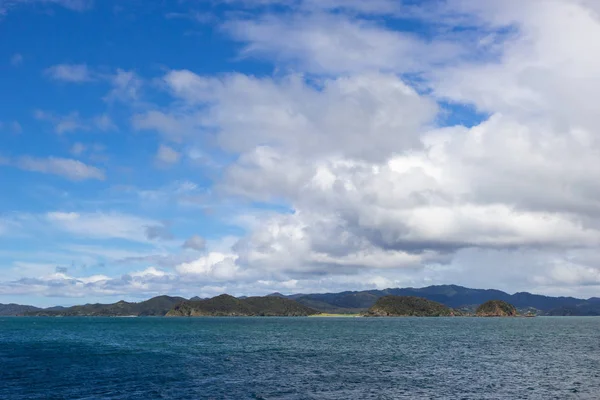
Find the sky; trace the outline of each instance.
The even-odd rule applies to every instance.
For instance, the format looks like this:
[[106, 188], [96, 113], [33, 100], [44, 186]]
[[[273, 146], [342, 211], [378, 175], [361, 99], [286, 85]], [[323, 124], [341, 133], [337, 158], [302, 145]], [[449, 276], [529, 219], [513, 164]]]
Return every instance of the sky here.
[[405, 0], [0, 0], [0, 301], [43, 306], [144, 299], [161, 294], [208, 297], [220, 294], [255, 295], [376, 289], [441, 284], [584, 297], [600, 296], [600, 116], [597, 99], [600, 88], [600, 3], [593, 0]]

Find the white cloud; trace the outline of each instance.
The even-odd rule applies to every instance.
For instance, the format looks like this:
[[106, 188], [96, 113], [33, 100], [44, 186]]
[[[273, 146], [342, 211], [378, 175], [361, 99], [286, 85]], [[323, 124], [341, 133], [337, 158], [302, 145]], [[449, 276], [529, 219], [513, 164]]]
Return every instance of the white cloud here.
[[101, 144], [97, 143], [88, 143], [76, 142], [70, 147], [69, 152], [75, 157], [83, 157], [93, 162], [105, 162], [108, 158], [104, 152], [105, 150], [105, 146]]
[[242, 153], [262, 147], [279, 147], [308, 159], [331, 156], [371, 159], [380, 159], [419, 145], [418, 132], [433, 120], [438, 107], [434, 102], [421, 96], [395, 76], [386, 74], [365, 74], [347, 78], [327, 79], [320, 82], [319, 89], [299, 76], [291, 76], [277, 80], [253, 78], [239, 74], [230, 75], [222, 79], [204, 78], [187, 71], [173, 71], [165, 76], [165, 81], [175, 96], [197, 107], [190, 110], [189, 106], [167, 113], [152, 111], [135, 117], [134, 124], [138, 129], [155, 129], [170, 137], [192, 139], [205, 130], [218, 130], [217, 139], [223, 148], [229, 151]]
[[92, 130], [106, 132], [118, 129], [108, 114], [102, 114], [89, 118], [82, 118], [78, 112], [74, 112], [64, 115], [58, 115], [51, 112], [40, 110], [36, 110], [34, 114], [35, 118], [39, 120], [51, 123], [54, 127], [55, 133], [60, 134], [82, 131], [88, 131]]
[[39, 120], [50, 122], [54, 125], [54, 131], [59, 134], [71, 132], [79, 130], [87, 130], [88, 128], [82, 120], [77, 112], [73, 112], [67, 115], [63, 116], [58, 116], [52, 113], [40, 110], [36, 110], [34, 114], [35, 118]]
[[135, 72], [118, 69], [115, 74], [106, 77], [112, 87], [108, 94], [103, 99], [108, 102], [120, 101], [129, 103], [138, 101], [140, 96], [140, 92], [143, 85], [143, 81]]
[[19, 6], [34, 5], [38, 4], [45, 5], [57, 5], [73, 11], [82, 12], [86, 11], [92, 8], [95, 0], [2, 0], [0, 3], [0, 16], [7, 14], [10, 10]]
[[398, 14], [402, 11], [407, 12], [406, 8], [402, 7], [402, 2], [393, 0], [372, 0], [368, 1], [356, 0], [224, 0], [228, 3], [251, 8], [256, 8], [274, 6], [290, 8], [290, 10], [307, 12], [340, 11], [370, 15], [377, 15]]
[[146, 237], [150, 240], [166, 240], [173, 239], [172, 233], [170, 232], [168, 224], [163, 223], [157, 224], [146, 226], [145, 233], [146, 231]]
[[174, 164], [178, 163], [182, 155], [174, 149], [166, 145], [161, 144], [158, 149], [155, 159], [159, 164]]
[[156, 226], [160, 225], [156, 221], [127, 214], [114, 212], [104, 213], [99, 212], [93, 213], [84, 213], [55, 211], [47, 213], [45, 219], [56, 228], [80, 237], [100, 239], [106, 239], [115, 238], [141, 242], [146, 242], [149, 240], [147, 236], [147, 228], [150, 226]]
[[192, 275], [201, 276], [218, 281], [238, 280], [241, 276], [242, 272], [235, 262], [237, 256], [230, 254], [225, 254], [212, 252], [192, 262], [179, 265], [175, 268], [177, 272], [183, 275]]
[[87, 149], [87, 146], [82, 143], [77, 142], [72, 145], [70, 152], [75, 156], [79, 156], [83, 154]]
[[135, 115], [132, 119], [132, 125], [137, 130], [155, 130], [167, 136], [170, 140], [177, 141], [181, 141], [183, 137], [189, 137], [191, 133], [198, 132], [201, 128], [200, 122], [201, 116], [191, 116], [183, 114], [168, 114], [157, 110], [147, 111], [147, 112]]
[[[391, 57], [366, 57], [372, 66], [332, 55], [332, 59], [345, 59], [344, 70], [327, 61], [328, 52], [306, 47], [278, 46], [274, 27], [284, 26], [289, 20], [243, 21], [243, 34], [250, 38], [250, 49], [287, 60], [297, 56], [301, 67], [312, 72], [350, 72], [349, 77], [329, 79], [309, 86], [296, 77], [277, 81], [234, 76], [218, 80], [192, 75], [189, 71], [172, 71], [165, 79], [175, 96], [187, 104], [165, 116], [184, 123], [192, 137], [212, 125], [223, 148], [242, 155], [228, 170], [222, 189], [252, 199], [287, 204], [295, 211], [293, 215], [273, 215], [262, 221], [236, 247], [239, 265], [283, 273], [296, 279], [312, 274], [360, 276], [363, 272], [388, 267], [379, 282], [407, 270], [426, 283], [425, 271], [432, 279], [452, 279], [452, 273], [443, 275], [444, 265], [468, 269], [471, 276], [494, 277], [487, 267], [476, 268], [477, 256], [453, 265], [453, 259], [470, 250], [492, 251], [520, 267], [509, 277], [494, 280], [506, 288], [520, 274], [525, 285], [546, 291], [533, 276], [544, 275], [544, 265], [527, 267], [522, 261], [541, 251], [551, 255], [556, 262], [565, 258], [551, 250], [595, 249], [600, 241], [600, 207], [595, 183], [600, 176], [599, 147], [594, 134], [599, 121], [593, 107], [598, 76], [594, 49], [584, 46], [600, 27], [597, 19], [577, 3], [549, 2], [542, 13], [537, 7], [521, 9], [516, 2], [497, 3], [492, 12], [482, 3], [477, 17], [497, 27], [517, 21], [520, 32], [508, 38], [501, 56], [431, 70], [433, 94], [454, 101], [471, 103], [493, 115], [477, 126], [438, 129], [428, 126], [436, 107], [422, 114], [417, 107], [432, 100], [426, 96], [401, 96], [392, 89], [404, 85], [398, 78], [387, 75], [356, 73], [371, 68], [406, 72], [406, 64], [394, 64]], [[584, 264], [578, 270], [592, 282], [594, 265]], [[561, 20], [564, 32], [551, 25], [558, 15], [571, 15]], [[565, 277], [562, 284], [574, 287], [584, 281]], [[302, 25], [297, 30], [306, 36], [315, 33]], [[432, 64], [420, 61], [416, 67], [430, 68]], [[481, 3], [464, 2], [465, 10]], [[427, 265], [440, 265], [438, 273]], [[460, 274], [464, 282], [476, 280]], [[208, 103], [209, 112], [201, 112]]]
[[116, 125], [112, 120], [110, 116], [106, 114], [102, 114], [92, 118], [91, 123], [94, 127], [101, 131], [105, 131], [104, 132], [117, 130], [117, 126]]
[[150, 267], [142, 271], [138, 271], [130, 273], [128, 275], [135, 278], [140, 277], [138, 278], [153, 277], [162, 277], [169, 276], [170, 274], [164, 271], [158, 269], [154, 267]]
[[93, 80], [92, 73], [85, 64], [59, 64], [48, 68], [45, 70], [45, 74], [52, 79], [67, 82], [75, 83], [79, 83], [88, 82]]
[[[440, 39], [432, 41], [426, 41], [411, 33], [389, 30], [370, 21], [331, 14], [295, 14], [287, 19], [277, 16], [268, 16], [261, 19], [235, 20], [226, 23], [223, 28], [238, 40], [246, 43], [243, 55], [263, 56], [273, 59], [280, 63], [291, 63], [304, 71], [329, 74], [381, 71], [410, 72], [422, 72], [440, 63], [453, 62], [462, 54], [463, 49], [456, 44]], [[368, 8], [367, 2], [363, 2], [364, 8]]]
[[43, 2], [54, 3], [66, 8], [70, 9], [74, 11], [86, 11], [92, 8], [95, 0], [40, 0]]
[[184, 242], [184, 243], [182, 247], [186, 249], [190, 249], [198, 251], [203, 251], [206, 247], [206, 240], [202, 237], [198, 235], [194, 235], [190, 237]]
[[34, 172], [58, 175], [74, 181], [79, 181], [91, 179], [104, 180], [105, 176], [104, 171], [96, 167], [85, 164], [78, 160], [54, 157], [40, 158], [24, 156], [14, 162], [14, 165], [21, 169]]
[[[264, 271], [278, 279], [307, 281], [310, 275], [359, 277], [375, 270], [383, 272], [370, 282], [375, 285], [396, 282], [436, 282], [451, 279], [444, 268], [468, 268], [471, 275], [461, 275], [462, 280], [492, 275], [486, 268], [470, 269], [477, 259], [465, 258], [463, 265], [452, 264], [454, 259], [471, 250], [494, 251], [498, 257], [510, 258], [515, 265], [533, 253], [555, 249], [595, 248], [600, 242], [598, 194], [594, 183], [600, 175], [600, 165], [593, 131], [595, 114], [591, 110], [592, 98], [573, 100], [561, 108], [560, 96], [546, 90], [585, 71], [591, 79], [595, 70], [581, 71], [576, 68], [573, 76], [556, 73], [538, 94], [529, 85], [535, 80], [514, 74], [523, 68], [522, 59], [541, 57], [534, 36], [502, 36], [509, 41], [499, 62], [492, 57], [447, 67], [443, 61], [416, 57], [408, 61], [395, 56], [429, 51], [427, 45], [374, 25], [355, 20], [318, 16], [298, 16], [291, 19], [272, 17], [255, 21], [239, 21], [228, 27], [249, 41], [249, 49], [286, 61], [295, 61], [305, 70], [345, 76], [310, 80], [300, 75], [260, 79], [237, 74], [216, 78], [200, 76], [186, 70], [169, 72], [163, 79], [176, 100], [171, 108], [140, 114], [133, 120], [138, 128], [155, 129], [169, 137], [193, 143], [207, 131], [213, 132], [222, 148], [240, 156], [227, 170], [219, 188], [226, 193], [289, 206], [293, 214], [272, 213], [250, 228], [250, 234], [234, 247], [239, 268]], [[470, 102], [493, 115], [474, 127], [435, 128], [436, 96], [460, 102]], [[373, 45], [354, 60], [347, 54], [338, 56], [333, 45], [305, 39], [316, 32], [335, 43], [335, 27], [366, 33]], [[434, 96], [418, 94], [395, 74], [425, 69]], [[278, 44], [278, 29], [291, 24], [293, 40], [289, 48]], [[404, 52], [384, 53], [406, 39], [409, 45]], [[474, 52], [499, 50], [492, 40]], [[509, 55], [518, 48], [519, 69]], [[334, 21], [333, 25], [308, 29], [325, 21]], [[327, 58], [344, 61], [342, 69]], [[577, 60], [566, 46], [567, 60]], [[515, 9], [511, 22], [523, 17]], [[535, 280], [523, 277], [522, 281], [535, 286]], [[395, 73], [363, 72], [371, 69]], [[472, 76], [479, 84], [466, 84]], [[205, 258], [198, 268], [204, 272]], [[543, 272], [543, 266], [529, 271]]]
[[[101, 81], [110, 85], [110, 90], [102, 99], [110, 104], [116, 101], [128, 103], [131, 107], [141, 103], [141, 90], [144, 84], [143, 80], [133, 71], [124, 70], [119, 68], [113, 73], [105, 73], [98, 70], [92, 70], [85, 64], [59, 64], [46, 69], [44, 72], [50, 78], [55, 80], [74, 83], [83, 83], [95, 81]], [[102, 130], [113, 130], [117, 128], [106, 114], [104, 115], [100, 115], [93, 119], [94, 125]]]
[[[167, 268], [176, 264], [172, 273], [152, 268], [130, 274], [130, 280], [96, 281], [93, 291], [150, 293], [167, 288], [213, 294], [220, 291], [266, 293], [284, 288], [298, 292], [457, 283], [471, 286], [568, 294], [593, 294], [600, 284], [598, 247], [600, 243], [600, 143], [596, 137], [600, 120], [595, 106], [599, 85], [600, 8], [595, 2], [553, 0], [537, 2], [457, 0], [437, 10], [424, 10], [423, 15], [443, 18], [438, 24], [452, 27], [457, 21], [473, 28], [429, 40], [393, 30], [365, 16], [397, 12], [390, 2], [306, 1], [289, 3], [290, 13], [231, 21], [223, 28], [247, 45], [243, 54], [273, 59], [276, 66], [318, 75], [276, 73], [276, 78], [252, 77], [237, 73], [219, 77], [201, 76], [186, 70], [169, 71], [161, 82], [173, 97], [173, 103], [141, 109], [131, 120], [136, 129], [153, 129], [191, 149], [209, 138], [235, 159], [215, 187], [216, 193], [283, 207], [230, 216], [248, 235], [218, 249], [209, 240], [204, 253], [181, 252], [198, 259], [163, 262], [155, 257], [145, 262]], [[57, 214], [50, 218], [62, 231], [148, 242], [148, 228], [163, 224], [118, 214]], [[131, 72], [119, 71], [113, 78], [114, 91], [106, 98], [140, 101], [141, 79]], [[439, 127], [440, 99], [448, 103], [441, 106], [452, 114], [463, 105], [473, 105], [483, 116], [468, 116], [468, 126]], [[164, 203], [176, 199], [174, 186], [145, 192], [140, 197]], [[405, 73], [418, 74], [418, 89], [412, 88]], [[180, 157], [166, 151], [167, 160]], [[319, 12], [306, 11], [311, 3]], [[181, 189], [197, 193], [195, 186]]]
[[300, 6], [306, 10], [314, 11], [319, 9], [323, 10], [336, 11], [340, 10], [353, 12], [370, 15], [372, 14], [376, 15], [397, 14], [403, 11], [402, 2], [391, 0], [373, 0], [369, 1], [355, 0], [304, 0]]
[[537, 119], [545, 120], [562, 128], [576, 121], [578, 126], [593, 129], [597, 127], [600, 119], [589, 105], [600, 87], [597, 70], [600, 66], [599, 45], [593, 38], [600, 37], [600, 26], [597, 9], [591, 9], [593, 2], [577, 1], [547, 1], [542, 8], [533, 3], [524, 4], [512, 0], [504, 2], [486, 2], [462, 1], [462, 9], [477, 15], [481, 24], [491, 25], [500, 29], [508, 26], [517, 32], [503, 41], [499, 62], [460, 64], [453, 68], [433, 72], [432, 88], [437, 95], [455, 101], [474, 104], [477, 108], [486, 112], [507, 114], [515, 118], [532, 120]]

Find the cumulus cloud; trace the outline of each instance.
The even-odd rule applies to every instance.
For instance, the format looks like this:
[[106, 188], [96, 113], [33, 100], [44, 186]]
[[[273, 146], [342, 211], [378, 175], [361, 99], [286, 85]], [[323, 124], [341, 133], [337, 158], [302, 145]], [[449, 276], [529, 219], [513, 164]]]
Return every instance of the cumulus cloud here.
[[[200, 75], [188, 70], [167, 71], [160, 84], [172, 97], [172, 103], [138, 110], [132, 119], [134, 129], [158, 131], [168, 140], [194, 146], [209, 138], [233, 159], [220, 175], [214, 192], [263, 207], [232, 218], [247, 234], [219, 251], [210, 243], [183, 247], [206, 250], [171, 265], [170, 271], [151, 270], [96, 286], [149, 292], [161, 288], [198, 286], [198, 294], [219, 291], [266, 293], [284, 288], [295, 292], [412, 286], [445, 283], [547, 293], [591, 295], [600, 285], [599, 253], [600, 237], [600, 144], [596, 134], [600, 121], [594, 105], [599, 88], [600, 9], [595, 2], [557, 0], [537, 2], [459, 0], [440, 4], [438, 9], [423, 10], [422, 18], [437, 17], [436, 25], [469, 27], [463, 31], [427, 39], [395, 30], [364, 16], [396, 13], [391, 2], [287, 1], [290, 12], [282, 14], [263, 13], [228, 22], [223, 29], [245, 45], [242, 55], [260, 57], [284, 68], [272, 77], [257, 77], [236, 73], [217, 77]], [[89, 232], [89, 225], [103, 227], [94, 215], [80, 215], [72, 223], [70, 214], [58, 214], [58, 223], [71, 232]], [[148, 227], [162, 226], [159, 222], [131, 220], [117, 237], [148, 241]], [[114, 98], [139, 98], [137, 76], [124, 73], [115, 82]], [[474, 107], [465, 125], [442, 126], [442, 112], [452, 113], [464, 107]], [[111, 224], [125, 223], [122, 216], [111, 216]], [[168, 197], [155, 190], [146, 195]], [[283, 3], [268, 0], [263, 6]]]
[[243, 272], [236, 263], [237, 256], [230, 254], [224, 254], [215, 252], [211, 252], [205, 256], [201, 257], [196, 260], [189, 263], [184, 263], [179, 265], [175, 268], [177, 272], [183, 275], [200, 276], [210, 279], [220, 281], [226, 281], [241, 280]]
[[104, 98], [105, 101], [110, 102], [118, 101], [131, 103], [138, 101], [140, 96], [140, 92], [143, 85], [142, 79], [133, 71], [129, 71], [121, 69], [117, 69], [117, 71], [112, 75], [104, 77], [111, 84], [111, 89], [108, 94]]
[[27, 156], [23, 156], [14, 161], [14, 165], [23, 170], [48, 174], [58, 175], [74, 181], [81, 181], [90, 179], [101, 180], [105, 180], [105, 175], [104, 171], [96, 167], [85, 164], [78, 160], [54, 157], [43, 158], [39, 158]]
[[169, 229], [169, 227], [165, 224], [146, 226], [145, 230], [146, 236], [149, 240], [154, 240], [158, 239], [163, 240], [168, 240], [173, 238], [173, 236]]
[[32, 5], [57, 5], [73, 11], [82, 12], [86, 11], [92, 8], [95, 0], [4, 0], [0, 2], [0, 16], [7, 14], [10, 10], [19, 6]]
[[118, 129], [108, 114], [100, 114], [89, 118], [85, 118], [75, 111], [65, 115], [60, 115], [50, 112], [42, 110], [36, 110], [34, 113], [34, 117], [39, 120], [48, 122], [53, 125], [53, 129], [55, 133], [60, 134], [82, 131], [97, 131], [106, 132]]
[[89, 124], [99, 130], [104, 132], [118, 130], [116, 125], [108, 114], [102, 114], [95, 116], [91, 119]]
[[52, 79], [66, 82], [75, 83], [80, 83], [87, 82], [93, 80], [91, 72], [88, 68], [86, 64], [59, 64], [48, 68], [45, 70], [45, 74]]
[[250, 8], [258, 8], [274, 6], [285, 7], [291, 10], [307, 12], [340, 11], [368, 15], [382, 15], [397, 14], [401, 11], [407, 11], [408, 9], [402, 6], [401, 2], [393, 0], [372, 0], [367, 2], [360, 0], [225, 0], [226, 3], [244, 6]]
[[184, 242], [182, 247], [186, 249], [190, 249], [198, 251], [203, 251], [206, 247], [206, 240], [202, 237], [198, 235], [194, 235], [190, 237]]
[[360, 0], [305, 0], [300, 3], [301, 7], [307, 10], [320, 10], [318, 9], [333, 11], [338, 11], [338, 10], [355, 12], [370, 15], [383, 15], [396, 14], [403, 10], [401, 2], [390, 0], [372, 0], [368, 2]]
[[71, 132], [79, 130], [87, 130], [87, 126], [82, 120], [77, 112], [73, 112], [67, 115], [63, 116], [59, 116], [52, 113], [41, 110], [36, 110], [34, 114], [35, 118], [39, 120], [50, 122], [54, 125], [54, 131], [59, 134]]
[[79, 156], [84, 153], [87, 149], [87, 146], [82, 143], [77, 142], [73, 144], [70, 151], [74, 156]]
[[180, 153], [174, 149], [166, 145], [161, 144], [158, 149], [155, 158], [156, 162], [160, 165], [165, 165], [174, 164], [178, 163], [181, 157]]
[[[74, 83], [101, 82], [110, 85], [110, 90], [102, 99], [108, 103], [124, 102], [131, 106], [140, 103], [141, 91], [144, 83], [137, 73], [133, 71], [118, 68], [114, 73], [108, 73], [90, 68], [85, 64], [59, 64], [47, 68], [43, 73], [52, 80]], [[116, 128], [107, 115], [101, 115], [93, 119], [96, 126], [105, 130], [111, 130]]]
[[104, 213], [100, 212], [90, 213], [85, 213], [54, 211], [46, 214], [45, 220], [53, 225], [56, 229], [85, 238], [104, 239], [112, 239], [110, 238], [123, 239], [138, 242], [147, 242], [149, 238], [148, 231], [148, 227], [163, 226], [153, 220], [126, 214], [114, 212]]
[[[371, 71], [393, 71], [397, 73], [420, 72], [427, 70], [433, 65], [442, 64], [456, 59], [463, 51], [460, 46], [443, 40], [426, 41], [413, 34], [390, 30], [363, 19], [353, 19], [335, 14], [295, 14], [291, 17], [267, 16], [262, 19], [239, 20], [227, 22], [224, 27], [234, 38], [247, 43], [243, 54], [250, 56], [259, 56], [272, 58], [297, 65], [304, 71], [331, 74]], [[344, 7], [340, 2], [328, 1], [331, 8]], [[366, 1], [364, 9], [369, 8]]]
[[138, 128], [154, 129], [170, 137], [189, 137], [209, 129], [218, 129], [217, 139], [223, 148], [231, 152], [244, 153], [258, 150], [258, 143], [263, 148], [279, 148], [307, 159], [331, 156], [371, 159], [381, 159], [419, 145], [418, 133], [422, 127], [432, 122], [437, 110], [435, 102], [421, 96], [395, 76], [386, 74], [370, 74], [323, 80], [318, 89], [301, 77], [293, 75], [280, 80], [267, 78], [259, 79], [239, 74], [231, 75], [222, 79], [201, 77], [188, 71], [172, 71], [163, 78], [174, 95], [198, 108], [175, 109], [168, 113], [154, 111], [135, 116], [134, 123]]
[[[379, 276], [391, 282], [406, 281], [392, 277], [413, 276], [422, 282], [446, 282], [461, 269], [482, 278], [495, 276], [489, 268], [477, 266], [487, 253], [512, 263], [505, 269], [515, 272], [493, 281], [508, 288], [516, 278], [539, 290], [562, 275], [565, 286], [594, 282], [594, 264], [573, 265], [565, 261], [569, 252], [595, 248], [600, 241], [596, 184], [600, 171], [598, 145], [594, 133], [599, 121], [592, 107], [597, 79], [596, 57], [588, 36], [600, 30], [600, 24], [587, 3], [556, 1], [523, 9], [515, 2], [463, 2], [453, 12], [475, 16], [471, 21], [493, 35], [474, 50], [479, 58], [462, 60], [452, 53], [453, 61], [419, 59], [414, 65], [377, 50], [397, 49], [403, 35], [365, 23], [342, 19], [326, 26], [317, 19], [338, 17], [299, 16], [235, 22], [227, 27], [238, 38], [249, 42], [247, 50], [279, 61], [292, 62], [304, 70], [329, 74], [346, 73], [344, 77], [322, 79], [309, 85], [299, 76], [274, 79], [258, 79], [235, 75], [216, 80], [186, 71], [172, 71], [164, 78], [175, 97], [187, 105], [159, 115], [192, 137], [212, 126], [222, 147], [241, 156], [227, 170], [220, 189], [255, 200], [288, 204], [294, 213], [269, 215], [236, 245], [237, 264], [303, 279], [314, 275], [359, 276], [367, 271], [387, 269]], [[433, 122], [437, 114], [436, 99], [472, 105], [489, 116], [473, 126], [437, 127]], [[325, 29], [323, 36], [345, 50], [353, 48], [335, 40], [335, 28], [363, 30], [374, 44], [360, 60], [347, 59], [353, 52], [338, 56], [334, 47], [311, 36]], [[397, 75], [364, 72], [370, 70], [404, 72], [425, 69], [431, 95], [417, 94]], [[277, 42], [282, 26], [291, 26], [292, 36], [290, 47]], [[574, 279], [553, 271], [571, 270], [586, 279]], [[343, 60], [343, 69], [329, 60]], [[552, 24], [560, 18], [561, 31]], [[506, 35], [501, 32], [512, 27], [513, 34]], [[465, 274], [460, 279], [476, 282]], [[538, 279], [546, 273], [552, 280]], [[528, 267], [524, 261], [537, 260]], [[561, 269], [551, 269], [554, 261]]]
[[88, 10], [92, 8], [95, 0], [37, 0], [43, 2], [54, 3], [71, 10], [76, 11], [80, 11], [80, 12]]
[[[211, 121], [220, 128], [218, 138], [224, 147], [241, 154], [237, 162], [228, 168], [222, 189], [254, 200], [290, 202], [296, 211], [293, 217], [279, 216], [266, 222], [238, 246], [246, 251], [239, 260], [254, 265], [320, 270], [323, 265], [357, 268], [418, 266], [426, 263], [447, 261], [451, 252], [470, 247], [513, 248], [523, 246], [563, 246], [592, 245], [598, 241], [598, 232], [569, 209], [538, 208], [528, 209], [524, 204], [514, 204], [516, 186], [505, 191], [506, 180], [522, 187], [525, 182], [516, 178], [524, 169], [535, 170], [535, 165], [527, 164], [531, 150], [523, 139], [529, 135], [544, 135], [543, 130], [520, 124], [511, 118], [498, 115], [473, 128], [433, 128], [430, 123], [438, 109], [431, 99], [415, 93], [398, 78], [383, 74], [370, 74], [325, 81], [321, 90], [310, 88], [297, 77], [277, 81], [236, 76], [218, 80], [198, 76], [188, 71], [173, 71], [164, 78], [175, 96], [201, 108], [208, 104], [213, 108], [202, 114], [187, 114], [199, 125]], [[525, 164], [515, 164], [514, 175], [501, 165], [507, 152]], [[547, 173], [549, 189], [559, 170], [553, 174], [550, 165], [542, 164], [536, 170]], [[501, 193], [491, 193], [496, 185], [508, 198], [506, 204], [494, 201]], [[272, 222], [277, 236], [269, 236], [267, 229]], [[584, 175], [577, 165], [571, 177]], [[512, 144], [524, 145], [521, 155]], [[245, 93], [244, 107], [236, 106]], [[554, 160], [557, 155], [548, 154], [547, 161]], [[545, 137], [550, 144], [552, 136], [549, 132]], [[295, 232], [290, 238], [282, 233]]]
[[57, 272], [34, 278], [23, 278], [5, 283], [0, 288], [0, 295], [36, 295], [41, 296], [64, 297], [107, 296], [120, 296], [131, 294], [145, 293], [149, 295], [157, 295], [174, 283], [172, 274], [152, 267], [126, 274], [118, 278], [112, 278], [106, 275], [74, 276], [70, 275], [65, 272]]

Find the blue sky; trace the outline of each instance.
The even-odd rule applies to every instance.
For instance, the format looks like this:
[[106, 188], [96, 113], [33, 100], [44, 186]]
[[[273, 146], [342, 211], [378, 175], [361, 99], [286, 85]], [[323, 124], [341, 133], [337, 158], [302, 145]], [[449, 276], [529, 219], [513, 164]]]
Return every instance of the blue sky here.
[[556, 0], [521, 7], [516, 1], [444, 1], [274, 0], [182, 1], [0, 0], [0, 292], [0, 301], [46, 305], [141, 299], [160, 294], [212, 296], [226, 291], [236, 295], [348, 290], [453, 283], [470, 286], [585, 296], [597, 295], [600, 285], [599, 253], [600, 231], [596, 186], [599, 164], [594, 103], [600, 62], [593, 35], [600, 34], [597, 6], [593, 2]]

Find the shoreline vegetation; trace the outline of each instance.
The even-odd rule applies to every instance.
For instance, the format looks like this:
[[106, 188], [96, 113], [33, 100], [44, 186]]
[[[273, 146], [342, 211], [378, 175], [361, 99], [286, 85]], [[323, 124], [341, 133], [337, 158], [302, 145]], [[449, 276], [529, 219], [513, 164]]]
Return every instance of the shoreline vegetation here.
[[182, 316], [300, 316], [342, 318], [365, 316], [369, 317], [400, 316], [476, 316], [480, 317], [497, 316], [600, 316], [600, 298], [580, 299], [569, 297], [551, 297], [521, 292], [512, 295], [496, 290], [471, 289], [453, 285], [442, 285], [423, 288], [404, 288], [333, 293], [284, 295], [277, 293], [261, 297], [236, 297], [225, 294], [211, 298], [158, 296], [142, 302], [131, 302], [121, 301], [110, 304], [88, 304], [69, 307], [52, 307], [44, 309], [16, 304], [0, 304], [0, 316], [47, 316], [51, 317], [92, 316], [130, 317], [143, 316], [171, 317]]
[[317, 314], [311, 315], [308, 317], [313, 318], [351, 318], [362, 317], [362, 315], [360, 314], [344, 314], [324, 313], [321, 313]]

